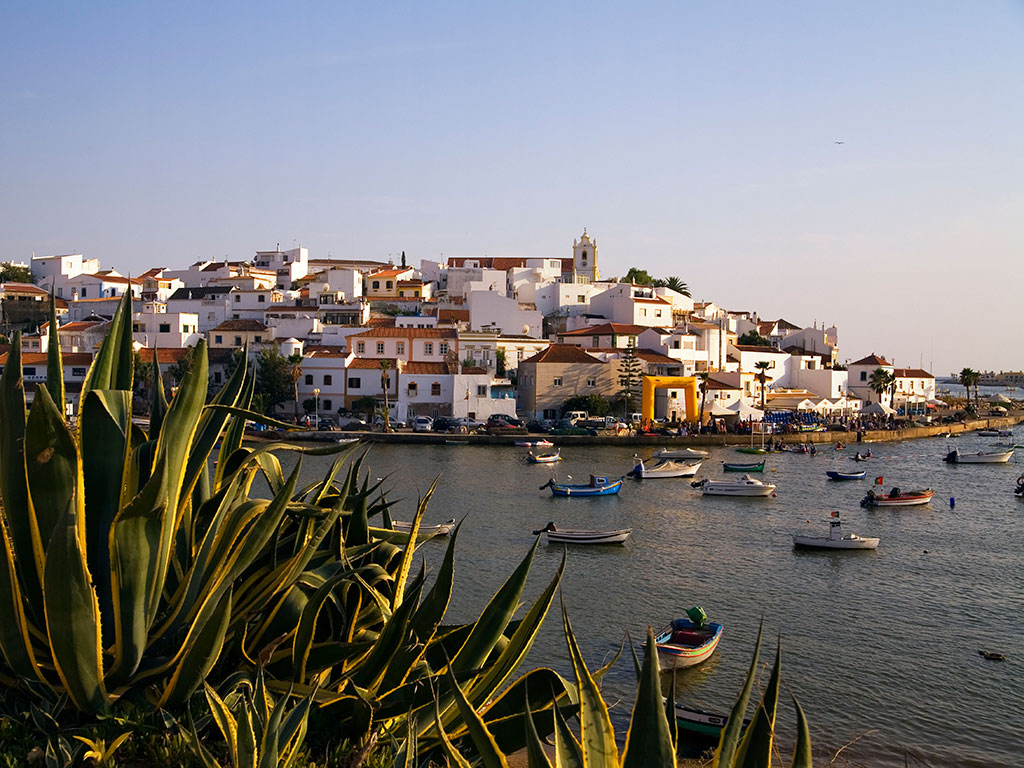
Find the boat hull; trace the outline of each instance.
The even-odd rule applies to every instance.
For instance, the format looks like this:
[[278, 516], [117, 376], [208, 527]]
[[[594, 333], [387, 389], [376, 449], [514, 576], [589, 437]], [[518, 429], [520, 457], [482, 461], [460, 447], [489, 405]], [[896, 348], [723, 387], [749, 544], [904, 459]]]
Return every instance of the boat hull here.
[[961, 453], [957, 450], [951, 451], [944, 459], [947, 463], [964, 464], [999, 464], [1008, 463], [1015, 450], [1011, 450], [997, 453]]
[[759, 463], [735, 463], [723, 462], [723, 471], [730, 472], [763, 472], [765, 467], [765, 462], [763, 461]]
[[[729, 716], [705, 710], [676, 703], [674, 710], [677, 725], [679, 730], [711, 742], [717, 742], [720, 738], [722, 730], [728, 724]], [[749, 723], [749, 719], [745, 719], [743, 725], [743, 731]]]
[[856, 550], [870, 550], [877, 549], [880, 539], [868, 537], [858, 537], [854, 539], [830, 539], [826, 537], [814, 537], [793, 535], [794, 548], [811, 549]]
[[652, 467], [647, 467], [641, 462], [636, 465], [630, 474], [637, 479], [681, 478], [694, 477], [700, 469], [702, 462], [698, 462], [691, 464], [680, 464], [669, 458]]
[[534, 464], [546, 464], [561, 461], [560, 453], [556, 453], [549, 455], [527, 456], [527, 462]]
[[622, 530], [603, 531], [571, 530], [546, 532], [548, 544], [600, 545], [615, 544], [623, 544], [628, 539], [632, 529], [620, 529]]
[[881, 507], [890, 507], [913, 506], [928, 504], [934, 495], [934, 491], [923, 494], [917, 494], [905, 496], [894, 497], [869, 495], [862, 501], [862, 506]]
[[854, 472], [848, 473], [836, 471], [826, 471], [826, 474], [829, 479], [839, 481], [863, 479], [866, 475], [866, 471]]
[[563, 485], [555, 484], [551, 486], [552, 494], [556, 496], [575, 497], [573, 498], [583, 497], [604, 496], [617, 494], [620, 490], [622, 485], [622, 479], [602, 486], [578, 485]]
[[660, 632], [655, 639], [660, 669], [667, 671], [695, 666], [707, 660], [715, 652], [723, 631], [722, 624], [708, 622], [706, 626], [712, 632], [706, 641], [699, 644], [678, 641], [679, 633], [688, 634], [696, 630], [688, 620], [676, 620], [675, 625]]
[[768, 449], [761, 448], [743, 447], [739, 447], [734, 450], [741, 453], [750, 454], [761, 455], [769, 453]]
[[676, 449], [669, 449], [661, 448], [653, 454], [652, 458], [663, 459], [688, 458], [704, 457], [708, 455], [708, 452], [703, 450], [690, 448]]

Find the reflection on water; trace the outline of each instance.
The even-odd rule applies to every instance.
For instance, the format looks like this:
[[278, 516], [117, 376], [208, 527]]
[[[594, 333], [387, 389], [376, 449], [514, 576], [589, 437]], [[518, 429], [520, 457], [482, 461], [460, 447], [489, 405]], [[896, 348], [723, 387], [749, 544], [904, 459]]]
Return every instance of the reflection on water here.
[[[448, 617], [451, 621], [473, 620], [535, 541], [530, 532], [550, 521], [567, 528], [633, 528], [632, 537], [621, 547], [571, 547], [561, 592], [583, 652], [592, 670], [611, 659], [628, 633], [638, 648], [649, 624], [657, 629], [695, 603], [726, 628], [717, 653], [709, 663], [676, 673], [679, 700], [704, 708], [727, 712], [746, 674], [761, 615], [766, 625], [761, 668], [773, 663], [776, 637], [782, 638], [784, 696], [779, 708], [781, 738], [788, 742], [794, 720], [787, 693], [797, 694], [809, 718], [816, 745], [833, 750], [872, 730], [843, 753], [860, 764], [903, 766], [905, 750], [930, 765], [1015, 765], [1024, 746], [1020, 717], [1024, 709], [1024, 503], [1012, 496], [1021, 458], [1006, 465], [945, 465], [946, 440], [871, 445], [875, 459], [855, 466], [848, 458], [856, 448], [770, 456], [764, 477], [779, 485], [777, 499], [704, 498], [683, 479], [628, 481], [619, 496], [586, 499], [556, 498], [537, 488], [551, 477], [583, 483], [591, 471], [616, 477], [632, 468], [634, 448], [563, 448], [559, 466], [526, 465], [523, 450], [510, 447], [373, 446], [366, 461], [374, 477], [386, 477], [397, 519], [411, 519], [415, 504], [436, 476], [442, 475], [425, 522], [466, 519], [459, 537], [455, 591]], [[789, 534], [799, 531], [825, 535], [830, 510], [840, 510], [848, 531], [882, 538], [877, 552], [823, 553], [793, 551]], [[929, 506], [898, 509], [861, 509], [857, 503], [878, 475], [886, 487], [933, 487], [937, 492]], [[602, 682], [617, 728], [625, 733], [636, 679], [628, 649]], [[559, 617], [550, 615], [526, 663], [551, 666], [571, 675]], [[564, 548], [540, 542], [525, 600], [532, 601], [555, 572]], [[698, 477], [721, 477], [721, 461], [741, 456], [730, 449], [713, 449]], [[828, 482], [825, 469], [867, 468], [866, 481]], [[306, 457], [303, 470], [309, 480], [329, 466], [329, 458]], [[435, 568], [445, 547], [443, 541], [425, 543], [420, 551]], [[991, 441], [968, 435], [956, 442], [962, 450], [980, 450]], [[1004, 652], [1007, 662], [985, 661], [980, 648]]]

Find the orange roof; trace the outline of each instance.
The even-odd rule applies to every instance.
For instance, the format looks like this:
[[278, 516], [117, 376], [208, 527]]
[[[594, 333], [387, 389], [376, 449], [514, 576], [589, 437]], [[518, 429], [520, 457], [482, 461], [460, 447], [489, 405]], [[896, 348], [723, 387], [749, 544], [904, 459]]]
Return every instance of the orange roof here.
[[934, 378], [932, 374], [922, 369], [904, 368], [894, 368], [893, 374], [899, 378]]
[[384, 269], [368, 274], [366, 278], [379, 278], [396, 277], [409, 271], [413, 268], [408, 267], [406, 268], [390, 268]]
[[440, 362], [410, 362], [403, 365], [402, 373], [416, 375], [449, 375], [449, 369], [446, 363]]
[[617, 335], [626, 334], [638, 334], [649, 329], [645, 326], [610, 322], [595, 326], [580, 329], [557, 334], [562, 337], [577, 336], [608, 335], [613, 334]]
[[[62, 363], [64, 366], [73, 365], [77, 366], [84, 365], [89, 365], [92, 361], [93, 357], [92, 353], [84, 352], [77, 353], [62, 353]], [[45, 365], [48, 361], [48, 353], [31, 352], [29, 353], [22, 353], [22, 365]], [[5, 353], [0, 358], [0, 363], [5, 363], [9, 354]]]
[[437, 316], [439, 322], [468, 322], [470, 319], [470, 314], [469, 310], [438, 309]]
[[606, 363], [590, 355], [580, 347], [573, 345], [552, 344], [544, 350], [522, 362], [525, 363], [576, 363], [601, 365]]
[[46, 290], [40, 288], [34, 284], [10, 281], [0, 284], [0, 290], [9, 291], [33, 293], [48, 294]]
[[393, 371], [395, 367], [395, 359], [391, 358], [356, 358], [349, 362], [347, 368], [352, 369], [381, 370], [379, 361], [384, 360], [391, 363]]
[[454, 329], [442, 328], [419, 328], [397, 327], [380, 327], [350, 335], [349, 338], [448, 338], [456, 339], [458, 335]]
[[882, 357], [881, 357], [873, 353], [861, 359], [849, 364], [851, 365], [870, 365], [887, 366], [892, 365]]

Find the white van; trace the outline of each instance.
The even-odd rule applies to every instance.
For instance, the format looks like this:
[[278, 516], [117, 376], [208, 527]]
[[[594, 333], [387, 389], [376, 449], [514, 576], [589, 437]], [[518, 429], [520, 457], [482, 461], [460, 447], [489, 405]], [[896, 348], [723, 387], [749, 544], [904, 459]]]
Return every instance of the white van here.
[[430, 432], [433, 427], [433, 419], [428, 416], [420, 416], [415, 418], [413, 425], [413, 432]]
[[568, 420], [574, 424], [579, 421], [586, 421], [588, 418], [588, 413], [584, 411], [571, 411], [564, 414], [564, 418]]

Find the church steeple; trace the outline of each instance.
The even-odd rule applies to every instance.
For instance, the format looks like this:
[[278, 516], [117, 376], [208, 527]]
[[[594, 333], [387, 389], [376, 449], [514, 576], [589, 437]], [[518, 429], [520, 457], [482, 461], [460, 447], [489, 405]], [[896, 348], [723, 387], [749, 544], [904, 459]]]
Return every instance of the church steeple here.
[[573, 252], [573, 261], [574, 281], [580, 283], [590, 283], [599, 281], [598, 258], [597, 245], [596, 240], [592, 240], [584, 227], [583, 235], [577, 240], [574, 239]]

